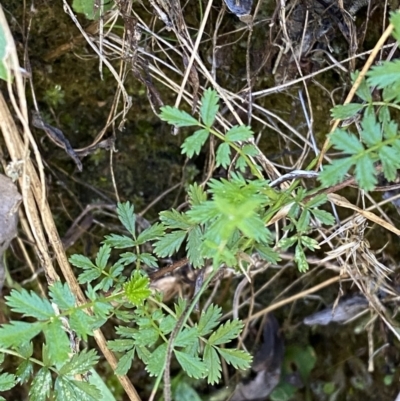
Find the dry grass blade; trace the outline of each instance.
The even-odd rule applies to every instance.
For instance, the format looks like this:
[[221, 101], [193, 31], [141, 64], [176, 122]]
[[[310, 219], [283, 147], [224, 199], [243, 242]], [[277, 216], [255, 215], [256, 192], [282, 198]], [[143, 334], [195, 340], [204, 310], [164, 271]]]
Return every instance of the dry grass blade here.
[[328, 199], [336, 205], [342, 207], [354, 210], [367, 219], [375, 223], [392, 232], [397, 235], [400, 235], [400, 230], [373, 213], [359, 208], [351, 203], [345, 198], [339, 195], [335, 194], [328, 194]]
[[336, 276], [306, 290], [284, 299], [280, 301], [274, 303], [265, 308], [249, 317], [245, 322], [252, 321], [269, 313], [283, 306], [303, 298], [307, 295], [314, 293], [326, 287], [336, 283], [343, 279], [344, 277]]

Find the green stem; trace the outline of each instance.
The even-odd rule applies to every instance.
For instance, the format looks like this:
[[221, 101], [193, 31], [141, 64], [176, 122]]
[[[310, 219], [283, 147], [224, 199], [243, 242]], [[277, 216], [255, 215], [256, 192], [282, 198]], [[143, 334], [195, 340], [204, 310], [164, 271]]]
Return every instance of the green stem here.
[[381, 148], [386, 145], [391, 145], [396, 141], [400, 140], [400, 136], [396, 136], [396, 137], [389, 138], [380, 142], [375, 145], [374, 145], [355, 155], [351, 156], [351, 159], [356, 160], [360, 159], [361, 158], [366, 154], [372, 153], [379, 150]]
[[58, 372], [55, 368], [47, 366], [41, 361], [35, 358], [29, 357], [25, 357], [17, 352], [6, 348], [0, 348], [0, 354], [6, 354], [18, 357], [19, 358], [25, 360], [29, 360], [29, 361], [38, 365], [42, 367], [46, 367], [54, 372]]
[[[193, 298], [189, 306], [184, 314], [183, 323], [177, 331], [174, 336], [174, 338], [177, 338], [182, 328], [186, 326], [186, 323], [194, 309], [196, 304], [199, 302], [201, 296], [205, 290], [211, 282], [217, 273], [217, 269], [216, 268], [204, 282], [202, 286], [198, 292]], [[159, 387], [160, 383], [163, 378], [163, 373], [166, 367], [167, 361], [167, 355], [164, 361], [164, 365], [162, 371], [159, 376], [158, 376], [154, 385], [152, 393], [155, 393]], [[173, 343], [172, 346], [173, 348]]]
[[222, 141], [229, 144], [240, 156], [244, 159], [251, 170], [251, 171], [256, 177], [260, 179], [264, 179], [262, 173], [258, 170], [256, 166], [251, 160], [243, 151], [240, 147], [233, 142], [227, 140], [225, 135], [221, 134], [213, 128], [204, 126], [200, 124], [201, 127], [207, 130]]
[[[397, 105], [393, 103], [379, 102], [372, 102], [371, 104], [374, 106], [383, 106], [395, 108], [395, 109], [400, 110], [400, 105]], [[366, 106], [369, 106], [369, 104], [366, 104]]]

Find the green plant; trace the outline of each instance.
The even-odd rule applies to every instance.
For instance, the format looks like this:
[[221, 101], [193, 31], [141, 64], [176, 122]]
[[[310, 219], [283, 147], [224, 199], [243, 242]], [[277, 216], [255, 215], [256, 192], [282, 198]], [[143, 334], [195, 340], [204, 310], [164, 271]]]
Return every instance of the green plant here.
[[[9, 380], [27, 380], [33, 371], [33, 362], [42, 367], [36, 374], [31, 389], [31, 400], [45, 400], [53, 387], [55, 399], [65, 399], [65, 394], [73, 388], [77, 398], [90, 400], [97, 397], [96, 388], [89, 383], [74, 380], [73, 375], [82, 374], [94, 366], [97, 357], [93, 351], [77, 353], [70, 359], [71, 346], [66, 330], [84, 339], [113, 316], [126, 324], [116, 327], [119, 338], [109, 343], [111, 350], [124, 353], [119, 362], [116, 374], [126, 374], [136, 354], [144, 362], [150, 375], [157, 377], [156, 388], [160, 382], [164, 371], [168, 371], [170, 358], [173, 354], [186, 374], [194, 378], [205, 378], [211, 384], [219, 382], [221, 370], [220, 357], [239, 370], [250, 367], [251, 357], [244, 351], [222, 347], [238, 336], [243, 326], [237, 319], [220, 324], [221, 308], [212, 305], [202, 314], [194, 325], [188, 325], [188, 319], [194, 307], [222, 264], [235, 268], [246, 274], [253, 252], [268, 262], [278, 262], [279, 256], [273, 245], [273, 236], [266, 226], [280, 208], [289, 206], [287, 233], [294, 234], [279, 241], [281, 248], [295, 247], [296, 260], [301, 271], [308, 269], [303, 247], [313, 250], [318, 247], [317, 242], [308, 236], [311, 216], [330, 225], [333, 221], [332, 215], [317, 208], [327, 201], [324, 193], [313, 197], [295, 182], [288, 190], [280, 192], [270, 187], [252, 158], [259, 153], [252, 141], [253, 133], [249, 127], [235, 125], [223, 135], [213, 127], [218, 110], [218, 97], [214, 91], [206, 90], [200, 110], [201, 122], [183, 111], [170, 107], [162, 108], [161, 119], [182, 127], [195, 126], [200, 128], [186, 139], [182, 146], [182, 152], [190, 156], [198, 154], [209, 136], [213, 135], [221, 141], [216, 154], [216, 164], [227, 168], [232, 162], [232, 150], [237, 152], [236, 168], [244, 172], [247, 168], [255, 175], [248, 180], [239, 172], [232, 172], [228, 179], [210, 179], [207, 192], [196, 183], [188, 189], [189, 208], [184, 212], [171, 210], [160, 213], [161, 220], [137, 235], [133, 206], [128, 203], [118, 205], [118, 216], [129, 235], [107, 235], [94, 262], [82, 255], [73, 255], [69, 261], [83, 271], [78, 278], [80, 284], [87, 286], [88, 304], [76, 307], [74, 297], [66, 285], [56, 283], [50, 287], [50, 301], [39, 298], [35, 293], [13, 291], [6, 301], [12, 311], [37, 320], [33, 322], [14, 321], [0, 328], [0, 344], [5, 354], [18, 355], [23, 361], [14, 376], [1, 376]], [[207, 260], [212, 261], [213, 270], [191, 303], [179, 299], [173, 310], [163, 303], [160, 296], [151, 292], [149, 279], [143, 266], [157, 267], [157, 259], [174, 255], [183, 245], [186, 250], [188, 259], [195, 268], [204, 267]], [[32, 359], [31, 340], [42, 332], [46, 340], [43, 346], [43, 362]], [[110, 263], [111, 251], [121, 249], [128, 250], [119, 254], [116, 263]], [[142, 252], [141, 246], [153, 243], [154, 254]], [[50, 372], [55, 373], [57, 377], [53, 385]], [[91, 315], [82, 311], [90, 307]]]
[[[360, 187], [367, 191], [373, 190], [377, 183], [377, 175], [382, 172], [388, 181], [394, 181], [397, 175], [397, 171], [400, 167], [400, 136], [398, 132], [398, 125], [391, 117], [391, 108], [395, 111], [400, 110], [399, 83], [400, 64], [399, 60], [384, 62], [380, 65], [374, 66], [367, 74], [367, 79], [363, 80], [356, 93], [363, 103], [352, 103], [337, 106], [332, 109], [332, 116], [336, 119], [347, 119], [354, 121], [356, 116], [360, 117], [358, 136], [350, 131], [350, 127], [335, 130], [330, 136], [330, 140], [335, 149], [344, 152], [341, 158], [333, 161], [331, 165], [326, 166], [320, 177], [323, 186], [330, 186], [342, 181], [349, 170], [354, 168], [355, 178]], [[394, 26], [393, 36], [400, 41], [400, 16], [398, 12], [391, 15], [391, 22]], [[371, 94], [373, 88], [382, 90], [382, 101], [374, 101]], [[353, 79], [358, 78], [355, 73]]]
[[[91, 400], [99, 396], [96, 387], [89, 382], [75, 380], [74, 375], [83, 374], [94, 366], [98, 358], [93, 350], [87, 351], [71, 350], [73, 335], [84, 340], [111, 317], [116, 317], [122, 324], [115, 329], [119, 338], [108, 342], [111, 349], [125, 354], [120, 358], [116, 374], [127, 373], [136, 355], [143, 361], [149, 374], [156, 377], [156, 389], [164, 375], [164, 386], [168, 386], [169, 363], [173, 354], [188, 377], [205, 378], [211, 384], [219, 382], [221, 371], [221, 358], [236, 368], [245, 369], [250, 366], [251, 356], [246, 352], [224, 346], [238, 337], [243, 325], [238, 319], [221, 323], [222, 312], [220, 307], [212, 305], [192, 324], [188, 323], [194, 307], [222, 264], [235, 268], [244, 273], [251, 261], [251, 255], [256, 252], [266, 261], [276, 262], [280, 259], [273, 245], [273, 238], [267, 227], [269, 221], [283, 205], [290, 205], [288, 232], [296, 231], [293, 236], [281, 241], [282, 248], [296, 244], [296, 258], [302, 271], [307, 269], [303, 245], [314, 250], [317, 246], [316, 241], [307, 236], [311, 216], [326, 222], [331, 222], [331, 216], [317, 208], [327, 200], [323, 194], [311, 199], [305, 199], [310, 194], [295, 185], [283, 193], [271, 188], [252, 159], [258, 152], [252, 141], [252, 132], [249, 127], [233, 127], [224, 135], [213, 128], [218, 109], [218, 97], [214, 91], [206, 90], [200, 111], [201, 123], [181, 110], [165, 107], [160, 115], [162, 119], [179, 126], [198, 126], [198, 130], [186, 139], [182, 146], [182, 152], [190, 156], [198, 153], [210, 134], [221, 140], [216, 157], [218, 165], [227, 167], [231, 162], [232, 149], [239, 154], [235, 165], [244, 172], [247, 166], [256, 178], [246, 179], [238, 172], [231, 172], [229, 179], [210, 179], [207, 191], [195, 183], [188, 190], [189, 208], [184, 212], [171, 210], [160, 213], [160, 221], [138, 234], [133, 206], [129, 203], [119, 204], [117, 210], [119, 218], [129, 235], [107, 235], [94, 261], [82, 255], [73, 255], [69, 261], [82, 271], [78, 277], [79, 283], [87, 286], [86, 295], [90, 303], [77, 307], [75, 298], [66, 285], [56, 283], [48, 289], [51, 302], [25, 290], [19, 292], [13, 291], [6, 301], [13, 312], [20, 313], [34, 321], [13, 321], [0, 328], [0, 345], [4, 354], [19, 356], [22, 361], [14, 375], [3, 374], [4, 390], [19, 381], [29, 380], [36, 363], [41, 368], [35, 372], [30, 395], [32, 400], [45, 400], [52, 392], [55, 399], [65, 399], [67, 393], [72, 392], [76, 399]], [[149, 278], [144, 270], [145, 266], [157, 268], [157, 259], [174, 255], [183, 245], [186, 250], [188, 259], [195, 268], [203, 268], [208, 260], [212, 261], [213, 270], [191, 302], [180, 299], [173, 309], [164, 304], [159, 294], [152, 294]], [[42, 332], [45, 339], [42, 349], [42, 361], [33, 358], [32, 340]], [[123, 249], [114, 264], [110, 262], [111, 253]], [[152, 243], [154, 253], [142, 252], [142, 246]], [[91, 312], [87, 314], [83, 310], [89, 308]]]
[[[172, 352], [188, 376], [196, 378], [207, 377], [208, 383], [215, 383], [219, 380], [221, 370], [220, 357], [237, 368], [246, 369], [251, 361], [251, 356], [240, 350], [220, 347], [237, 337], [243, 325], [237, 319], [220, 324], [221, 308], [212, 305], [202, 314], [195, 326], [189, 326], [186, 322], [191, 309], [184, 300], [180, 300], [173, 311], [165, 305], [157, 294], [152, 297], [149, 278], [139, 269], [142, 263], [156, 265], [154, 256], [144, 253], [124, 252], [114, 265], [108, 266], [111, 250], [132, 247], [138, 250], [140, 244], [162, 238], [164, 227], [158, 223], [135, 237], [135, 217], [131, 204], [119, 204], [118, 213], [121, 221], [133, 237], [109, 235], [98, 253], [94, 263], [82, 255], [73, 255], [70, 262], [84, 271], [79, 277], [80, 283], [87, 284], [87, 296], [91, 302], [76, 308], [76, 300], [67, 286], [57, 282], [49, 290], [50, 300], [40, 298], [37, 294], [24, 290], [20, 292], [13, 290], [6, 302], [13, 311], [34, 319], [34, 322], [14, 321], [0, 328], [1, 354], [18, 356], [22, 361], [14, 375], [5, 373], [0, 376], [2, 391], [10, 388], [18, 382], [28, 381], [36, 365], [40, 366], [31, 385], [30, 398], [34, 400], [45, 400], [52, 391], [56, 400], [74, 399], [93, 400], [100, 396], [96, 387], [89, 382], [75, 380], [73, 375], [84, 374], [96, 364], [98, 357], [94, 350], [80, 352], [73, 348], [74, 335], [85, 340], [112, 315], [126, 323], [134, 322], [136, 327], [120, 325], [116, 332], [121, 338], [109, 342], [111, 350], [125, 353], [119, 362], [116, 374], [124, 374], [129, 368], [136, 353], [144, 362], [150, 375], [161, 377], [166, 364], [169, 336], [175, 331]], [[33, 358], [33, 347], [30, 341], [42, 332], [46, 341], [42, 348], [42, 361]], [[137, 266], [130, 278], [122, 272], [132, 262]], [[179, 320], [185, 314], [181, 330], [175, 330]], [[92, 316], [82, 311], [91, 307]], [[52, 373], [57, 376], [53, 384]], [[107, 296], [103, 295], [107, 292], [112, 292]], [[91, 285], [95, 280], [97, 285]]]
[[[136, 356], [143, 362], [149, 375], [156, 377], [154, 392], [163, 380], [167, 396], [169, 391], [169, 365], [173, 355], [185, 374], [194, 379], [206, 379], [209, 384], [219, 383], [221, 373], [221, 359], [238, 369], [248, 369], [252, 358], [247, 352], [229, 347], [229, 343], [238, 337], [243, 326], [239, 320], [221, 322], [222, 308], [212, 304], [196, 318], [192, 311], [223, 264], [246, 275], [256, 253], [262, 260], [275, 263], [279, 261], [279, 250], [294, 247], [294, 257], [301, 272], [308, 270], [306, 252], [318, 249], [318, 243], [312, 236], [313, 224], [333, 225], [333, 216], [321, 208], [328, 199], [324, 188], [338, 184], [353, 167], [356, 180], [362, 189], [370, 190], [376, 185], [378, 172], [382, 171], [388, 180], [393, 180], [400, 165], [400, 138], [397, 124], [391, 119], [390, 108], [398, 109], [400, 62], [394, 61], [373, 68], [357, 92], [363, 102], [334, 107], [333, 117], [343, 119], [362, 113], [359, 138], [344, 127], [331, 134], [331, 142], [335, 148], [344, 152], [341, 157], [325, 167], [320, 176], [322, 187], [307, 191], [296, 178], [287, 188], [276, 189], [264, 178], [256, 161], [259, 154], [250, 127], [236, 125], [223, 133], [216, 126], [219, 99], [215, 91], [207, 89], [202, 99], [199, 120], [184, 111], [169, 106], [162, 108], [161, 119], [175, 126], [197, 128], [182, 144], [182, 152], [189, 158], [199, 154], [211, 135], [217, 140], [216, 165], [228, 169], [227, 178], [209, 180], [205, 188], [195, 183], [188, 188], [188, 209], [182, 212], [173, 209], [160, 213], [160, 220], [140, 233], [137, 229], [134, 208], [129, 202], [118, 204], [118, 216], [127, 233], [123, 235], [111, 234], [105, 237], [94, 262], [84, 255], [72, 255], [69, 262], [82, 271], [78, 277], [79, 283], [86, 286], [87, 304], [77, 306], [76, 299], [66, 284], [57, 282], [49, 287], [49, 300], [41, 298], [33, 292], [13, 290], [6, 300], [11, 311], [28, 319], [11, 321], [0, 328], [0, 349], [2, 361], [6, 355], [20, 358], [15, 373], [0, 373], [0, 391], [5, 391], [18, 384], [31, 380], [30, 400], [41, 401], [51, 397], [56, 400], [91, 400], [100, 398], [100, 392], [86, 375], [97, 363], [98, 357], [94, 350], [78, 350], [76, 338], [84, 340], [113, 316], [121, 323], [116, 328], [116, 338], [108, 343], [113, 351], [122, 354], [115, 374], [126, 374]], [[191, 301], [179, 299], [172, 308], [164, 303], [161, 295], [152, 291], [147, 267], [158, 268], [158, 259], [173, 256], [184, 248], [190, 263], [197, 269], [211, 265], [211, 272]], [[282, 209], [287, 209], [286, 222], [277, 243], [268, 226]], [[42, 340], [41, 360], [34, 356], [33, 342], [39, 335]], [[371, 87], [382, 89], [383, 102], [372, 101]], [[396, 39], [400, 39], [400, 15], [392, 15]], [[144, 246], [153, 248], [152, 252], [143, 252]]]

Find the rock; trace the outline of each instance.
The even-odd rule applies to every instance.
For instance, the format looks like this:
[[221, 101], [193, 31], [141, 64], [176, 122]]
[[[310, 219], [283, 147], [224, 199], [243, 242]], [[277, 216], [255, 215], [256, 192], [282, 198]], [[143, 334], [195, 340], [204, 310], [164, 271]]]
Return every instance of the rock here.
[[4, 252], [7, 250], [11, 241], [17, 234], [18, 212], [18, 208], [21, 202], [22, 198], [15, 185], [10, 178], [0, 174], [0, 192], [1, 196], [0, 207], [0, 292], [3, 286], [5, 275], [5, 269], [3, 263]]

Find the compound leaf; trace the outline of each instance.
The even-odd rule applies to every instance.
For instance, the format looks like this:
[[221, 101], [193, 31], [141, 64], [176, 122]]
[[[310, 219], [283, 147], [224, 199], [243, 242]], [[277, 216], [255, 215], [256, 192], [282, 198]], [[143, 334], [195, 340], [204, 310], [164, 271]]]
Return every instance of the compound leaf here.
[[334, 160], [331, 165], [325, 166], [323, 171], [320, 174], [319, 179], [324, 187], [328, 187], [336, 184], [342, 181], [348, 171], [352, 166], [354, 162], [352, 158], [343, 158], [338, 160]]
[[0, 391], [5, 391], [9, 390], [14, 387], [17, 383], [17, 377], [13, 374], [7, 373], [4, 373], [0, 374]]
[[30, 323], [19, 321], [11, 321], [10, 324], [5, 324], [0, 327], [0, 345], [6, 348], [19, 346], [22, 343], [27, 343], [34, 337], [41, 332], [45, 325], [45, 323], [39, 322]]
[[40, 297], [34, 292], [29, 292], [24, 289], [17, 291], [13, 289], [10, 296], [6, 296], [7, 304], [12, 310], [14, 312], [20, 313], [26, 316], [34, 317], [39, 320], [46, 320], [56, 315], [49, 301]]
[[303, 232], [307, 230], [309, 226], [310, 222], [310, 211], [306, 209], [303, 209], [300, 215], [300, 217], [296, 225], [298, 233], [299, 232]]
[[318, 209], [314, 208], [316, 209], [312, 209], [311, 212], [317, 220], [318, 219], [322, 224], [329, 225], [333, 225], [335, 221], [335, 220], [334, 216], [330, 213], [326, 211]]
[[108, 347], [113, 351], [118, 352], [124, 352], [130, 350], [134, 347], [134, 341], [130, 339], [117, 339], [115, 340], [111, 340], [107, 342]]
[[179, 363], [187, 375], [196, 379], [199, 379], [205, 376], [207, 369], [206, 364], [197, 357], [188, 354], [174, 349], [174, 353]]
[[379, 157], [382, 163], [384, 173], [385, 177], [388, 181], [394, 181], [397, 175], [397, 169], [400, 168], [400, 156], [398, 152], [392, 147], [388, 146], [382, 146], [379, 151]]
[[29, 392], [29, 399], [33, 401], [47, 401], [52, 385], [52, 380], [50, 371], [46, 368], [41, 368], [36, 375], [33, 380]]
[[381, 142], [382, 140], [382, 132], [381, 127], [379, 123], [377, 123], [375, 115], [372, 109], [368, 108], [365, 113], [363, 119], [361, 123], [362, 130], [361, 131], [361, 136], [362, 140], [366, 143], [369, 148]]
[[319, 194], [314, 197], [309, 201], [306, 204], [307, 208], [313, 208], [318, 207], [326, 203], [327, 201], [327, 195], [325, 194]]
[[306, 272], [309, 268], [308, 262], [307, 262], [305, 254], [303, 248], [298, 244], [297, 243], [295, 250], [295, 255], [294, 259], [297, 264], [299, 271], [302, 273]]
[[101, 276], [102, 273], [100, 269], [95, 268], [91, 270], [87, 270], [79, 275], [78, 280], [78, 281], [80, 284], [84, 284], [92, 281], [97, 279], [97, 278]]
[[210, 132], [205, 129], [201, 129], [196, 131], [192, 134], [192, 135], [186, 138], [181, 147], [182, 149], [182, 154], [186, 154], [189, 158], [192, 158], [194, 154], [198, 155], [200, 153], [201, 149], [207, 140]]
[[[129, 265], [135, 263], [137, 259], [137, 255], [135, 253], [131, 252], [125, 252], [121, 254], [120, 253], [120, 257], [117, 263], [121, 265], [122, 267], [122, 268], [127, 265]], [[115, 275], [114, 277], [116, 277]]]
[[55, 392], [54, 391], [56, 401], [97, 401], [100, 399], [101, 395], [98, 389], [94, 386], [86, 382], [74, 380], [68, 378], [64, 376], [58, 376], [55, 382], [54, 388]]
[[189, 201], [192, 206], [194, 205], [198, 205], [204, 202], [207, 198], [207, 196], [202, 187], [197, 184], [197, 183], [193, 183], [195, 184], [189, 186], [188, 194], [189, 198]]
[[46, 338], [46, 342], [48, 353], [49, 358], [53, 364], [59, 363], [63, 363], [68, 360], [68, 356], [70, 351], [70, 343], [67, 334], [63, 328], [60, 318], [55, 320], [46, 325], [43, 329]]
[[234, 142], [240, 141], [244, 141], [248, 140], [253, 136], [253, 132], [250, 127], [242, 125], [238, 126], [235, 126], [230, 129], [226, 134], [225, 136], [226, 140]]
[[[106, 235], [104, 240], [103, 243], [117, 249], [121, 249], [133, 247], [136, 245], [135, 241], [131, 238], [128, 237], [124, 235], [110, 234], [112, 235]], [[80, 256], [82, 255], [78, 255], [76, 256]]]
[[280, 240], [279, 239], [278, 245], [281, 249], [285, 250], [292, 246], [297, 242], [297, 238], [295, 237], [286, 237], [288, 238], [284, 238]]
[[158, 376], [163, 372], [167, 349], [167, 344], [163, 343], [154, 350], [154, 351], [149, 357], [147, 361], [146, 370], [149, 372], [150, 376]]
[[248, 353], [244, 351], [237, 349], [232, 349], [220, 348], [218, 347], [217, 349], [219, 353], [224, 359], [227, 363], [232, 365], [236, 369], [240, 369], [244, 370], [249, 368], [252, 361], [252, 356]]
[[165, 257], [170, 256], [177, 252], [181, 246], [186, 236], [186, 231], [182, 231], [174, 231], [170, 233], [165, 234], [165, 236], [161, 238], [155, 243], [154, 252], [160, 257]]
[[75, 392], [78, 396], [77, 401], [85, 400], [83, 401], [97, 401], [101, 398], [101, 394], [98, 388], [93, 384], [84, 381], [72, 380], [71, 379], [71, 384], [75, 386]]
[[169, 228], [179, 229], [184, 230], [191, 228], [191, 224], [189, 219], [187, 215], [179, 212], [174, 209], [168, 211], [164, 211], [160, 213], [160, 219], [163, 223], [163, 224]]
[[198, 268], [204, 266], [204, 260], [201, 253], [202, 237], [202, 233], [200, 228], [201, 227], [197, 226], [190, 230], [189, 230], [187, 243], [186, 248], [188, 257], [190, 261], [194, 268]]
[[383, 132], [385, 139], [392, 139], [396, 137], [398, 132], [398, 124], [392, 120], [388, 120], [384, 125]]
[[332, 118], [341, 120], [346, 119], [352, 117], [360, 111], [364, 107], [363, 104], [355, 103], [347, 103], [349, 104], [342, 105], [338, 105], [331, 109], [331, 114]]
[[80, 268], [85, 269], [96, 269], [96, 267], [91, 261], [89, 258], [83, 255], [78, 254], [74, 254], [69, 258], [69, 262], [73, 265]]
[[178, 127], [182, 127], [195, 126], [199, 125], [198, 121], [188, 113], [180, 110], [175, 107], [167, 106], [163, 106], [165, 107], [161, 107], [161, 112], [160, 116], [161, 120], [168, 122], [170, 125], [174, 125]]
[[200, 114], [203, 122], [207, 127], [211, 127], [213, 124], [217, 113], [219, 108], [218, 104], [219, 100], [218, 93], [214, 90], [208, 88], [204, 93], [202, 99], [201, 98]]
[[271, 263], [275, 263], [275, 264], [281, 260], [278, 253], [275, 251], [269, 246], [262, 244], [256, 244], [255, 249], [259, 254], [262, 259], [267, 261]]
[[396, 84], [398, 82], [400, 71], [400, 60], [397, 59], [392, 61], [384, 61], [381, 65], [372, 67], [367, 74], [368, 78], [367, 80], [369, 85], [372, 87], [376, 87], [379, 89], [392, 85]]
[[163, 225], [159, 223], [156, 223], [142, 231], [137, 238], [136, 242], [137, 246], [145, 243], [149, 241], [153, 241], [161, 237], [164, 233], [164, 229], [165, 229]]
[[[371, 89], [369, 87], [365, 78], [363, 78], [356, 92], [356, 93], [360, 98], [368, 103], [372, 101]], [[351, 74], [352, 76], [352, 82], [354, 83], [358, 77], [359, 75], [359, 71], [355, 71], [357, 72]]]
[[61, 310], [66, 310], [74, 307], [76, 302], [75, 298], [70, 289], [67, 283], [62, 284], [61, 281], [57, 281], [49, 287], [49, 291], [50, 297], [54, 303], [58, 305]]
[[139, 271], [135, 271], [132, 278], [124, 286], [125, 295], [129, 300], [132, 304], [137, 306], [140, 305], [150, 296], [151, 292], [149, 288], [150, 281], [148, 277], [142, 275]]
[[124, 264], [120, 263], [120, 261], [117, 262], [117, 263], [110, 267], [109, 274], [112, 277], [110, 278], [118, 279], [121, 275], [121, 274], [124, 269]]
[[382, 91], [382, 99], [384, 102], [391, 103], [399, 103], [400, 99], [400, 85], [398, 81], [396, 84], [389, 86], [385, 87]]
[[368, 154], [366, 154], [357, 160], [355, 172], [356, 179], [362, 189], [369, 191], [373, 190], [377, 183], [376, 173], [374, 165], [374, 162]]
[[174, 341], [174, 346], [181, 347], [189, 346], [190, 345], [194, 342], [195, 342], [198, 337], [198, 331], [197, 327], [193, 327], [189, 328], [185, 328], [180, 331], [178, 335]]
[[135, 236], [135, 229], [136, 217], [134, 213], [134, 206], [130, 204], [129, 200], [128, 202], [122, 203], [119, 202], [117, 205], [117, 212], [119, 219], [121, 222], [131, 235]]
[[69, 375], [83, 374], [89, 371], [98, 361], [99, 357], [94, 349], [88, 350], [83, 350], [78, 354], [74, 354], [70, 360], [62, 366], [59, 372], [60, 374]]
[[210, 336], [209, 341], [209, 345], [218, 345], [227, 343], [238, 336], [243, 327], [243, 323], [236, 319], [231, 321], [228, 321], [224, 324], [218, 327], [218, 329]]
[[301, 236], [300, 240], [303, 245], [309, 249], [313, 251], [316, 249], [320, 249], [320, 247], [317, 240], [314, 239], [310, 237], [306, 236]]
[[131, 367], [135, 352], [135, 349], [131, 349], [131, 350], [127, 352], [120, 358], [118, 362], [117, 369], [115, 370], [115, 374], [118, 375], [125, 375]]
[[154, 345], [157, 341], [159, 337], [159, 333], [157, 329], [154, 327], [144, 327], [146, 328], [142, 328], [135, 333], [134, 337], [135, 341], [135, 345], [140, 346], [150, 346]]
[[170, 333], [175, 328], [176, 324], [176, 320], [173, 316], [169, 315], [165, 317], [160, 321], [159, 327], [163, 334], [166, 335]]
[[24, 360], [18, 367], [16, 371], [16, 375], [19, 379], [19, 383], [25, 383], [31, 378], [33, 371], [33, 363], [28, 360]]
[[212, 385], [218, 383], [221, 377], [221, 364], [220, 359], [215, 349], [211, 346], [208, 343], [205, 347], [203, 356], [203, 360], [207, 367], [207, 383]]
[[148, 253], [142, 253], [138, 255], [138, 259], [144, 264], [151, 267], [158, 267], [157, 258], [156, 258], [152, 255]]
[[110, 246], [107, 244], [103, 244], [105, 245], [101, 246], [97, 254], [96, 259], [96, 265], [99, 269], [103, 270], [106, 268], [108, 260], [110, 256], [111, 250]]
[[[87, 335], [93, 335], [93, 330], [99, 326], [97, 323], [98, 321], [95, 316], [90, 316], [81, 310], [76, 310], [71, 314], [69, 323], [72, 329], [80, 336], [86, 339]], [[97, 313], [98, 308], [94, 309]]]
[[331, 142], [336, 149], [341, 150], [347, 153], [353, 154], [357, 154], [363, 151], [364, 147], [357, 137], [353, 134], [351, 134], [346, 131], [340, 129], [336, 129], [330, 136]]
[[225, 168], [229, 166], [231, 160], [230, 159], [230, 152], [231, 154], [230, 145], [227, 143], [223, 143], [219, 145], [216, 155], [216, 167], [221, 166]]

